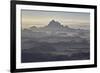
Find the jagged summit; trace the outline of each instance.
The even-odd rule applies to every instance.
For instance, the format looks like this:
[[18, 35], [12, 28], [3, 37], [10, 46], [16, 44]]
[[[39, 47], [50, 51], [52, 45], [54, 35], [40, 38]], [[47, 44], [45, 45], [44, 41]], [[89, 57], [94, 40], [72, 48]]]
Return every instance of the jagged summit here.
[[47, 27], [54, 28], [52, 27], [56, 28], [60, 28], [64, 26], [60, 24], [62, 23], [57, 22], [59, 21], [51, 20], [47, 26]]
[[66, 25], [67, 26], [63, 26], [59, 21], [51, 20], [47, 25], [43, 27], [39, 27], [39, 28], [35, 26], [31, 26], [30, 29], [34, 30], [41, 29], [53, 29], [51, 30], [56, 29], [67, 29], [65, 28], [69, 29], [68, 28], [70, 29], [70, 27]]

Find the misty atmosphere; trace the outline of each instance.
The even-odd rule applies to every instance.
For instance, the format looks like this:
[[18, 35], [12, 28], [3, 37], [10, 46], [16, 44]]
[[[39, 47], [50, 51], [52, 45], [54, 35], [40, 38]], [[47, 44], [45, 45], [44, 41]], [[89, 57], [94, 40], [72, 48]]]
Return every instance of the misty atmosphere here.
[[53, 19], [51, 20], [50, 20], [48, 24], [42, 27], [38, 27], [34, 26], [34, 25], [28, 28], [23, 28], [21, 31], [21, 60], [22, 63], [31, 62], [39, 62], [56, 61], [61, 61], [78, 60], [85, 60], [90, 59], [90, 31], [89, 29], [73, 28], [67, 25], [66, 26], [62, 25], [63, 24], [59, 21]]

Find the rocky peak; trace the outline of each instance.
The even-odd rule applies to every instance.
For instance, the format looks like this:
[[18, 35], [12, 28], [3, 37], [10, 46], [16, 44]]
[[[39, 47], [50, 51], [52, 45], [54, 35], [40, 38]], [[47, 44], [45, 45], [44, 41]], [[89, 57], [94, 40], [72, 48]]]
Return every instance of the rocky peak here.
[[48, 25], [48, 27], [54, 28], [52, 27], [56, 28], [60, 28], [64, 26], [60, 24], [62, 23], [57, 22], [59, 21], [51, 20]]

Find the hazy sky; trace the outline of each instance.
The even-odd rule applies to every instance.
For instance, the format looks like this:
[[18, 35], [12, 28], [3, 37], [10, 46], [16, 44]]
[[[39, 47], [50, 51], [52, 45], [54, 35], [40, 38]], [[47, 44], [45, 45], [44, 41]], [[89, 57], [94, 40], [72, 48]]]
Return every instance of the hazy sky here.
[[52, 20], [58, 21], [63, 25], [65, 26], [68, 25], [72, 27], [84, 27], [89, 28], [90, 20], [90, 13], [86, 13], [72, 12], [64, 12], [58, 11], [60, 12], [52, 11], [46, 11], [32, 10], [21, 10], [21, 16], [22, 24], [22, 28], [27, 28], [32, 26], [41, 27], [45, 26]]

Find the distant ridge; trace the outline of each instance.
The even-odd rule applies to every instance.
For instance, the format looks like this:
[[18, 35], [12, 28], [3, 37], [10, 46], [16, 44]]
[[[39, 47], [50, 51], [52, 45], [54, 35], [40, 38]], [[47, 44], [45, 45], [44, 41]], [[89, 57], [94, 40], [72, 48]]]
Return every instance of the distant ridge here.
[[[69, 26], [65, 26], [61, 25], [62, 24], [58, 21], [52, 20], [47, 24], [49, 25], [42, 27], [39, 28], [69, 28]], [[33, 29], [36, 29], [38, 27], [35, 26], [33, 26], [29, 28]]]

